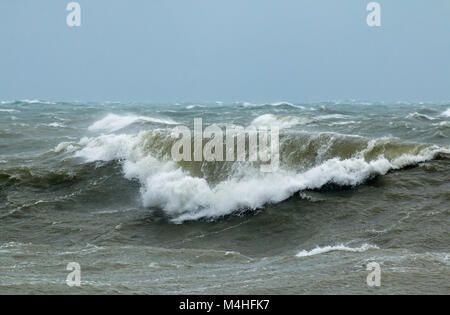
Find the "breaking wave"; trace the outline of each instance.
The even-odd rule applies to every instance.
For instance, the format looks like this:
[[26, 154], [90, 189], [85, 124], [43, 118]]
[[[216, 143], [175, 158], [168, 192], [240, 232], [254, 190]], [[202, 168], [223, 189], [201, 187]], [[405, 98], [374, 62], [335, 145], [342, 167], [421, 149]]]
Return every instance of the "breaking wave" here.
[[368, 251], [368, 250], [379, 249], [379, 247], [372, 245], [368, 244], [364, 244], [360, 247], [354, 248], [348, 247], [342, 244], [334, 246], [332, 246], [319, 247], [319, 246], [310, 251], [303, 250], [297, 254], [296, 253], [296, 257], [308, 257], [326, 253], [335, 251], [356, 252], [358, 253]]
[[406, 116], [406, 118], [411, 118], [427, 120], [431, 121], [436, 119], [427, 115], [416, 112], [413, 113], [411, 113]]
[[53, 123], [43, 124], [43, 125], [48, 127], [55, 128], [65, 128], [66, 126], [64, 124], [56, 122], [51, 122]]
[[301, 117], [287, 116], [270, 114], [266, 114], [260, 116], [253, 120], [251, 124], [256, 127], [277, 127], [281, 129], [285, 128], [289, 128], [298, 125], [304, 125], [315, 121], [311, 118], [305, 117]]
[[20, 112], [18, 110], [12, 109], [0, 109], [0, 112], [9, 112], [7, 113]]
[[442, 113], [443, 116], [450, 117], [450, 108], [448, 109]]
[[287, 102], [281, 101], [282, 102], [264, 103], [260, 104], [256, 104], [248, 102], [244, 102], [242, 105], [245, 107], [267, 107], [265, 106], [274, 107], [278, 107], [282, 106], [295, 108], [302, 109], [307, 109], [303, 106], [297, 105]]
[[177, 124], [174, 120], [142, 116], [128, 115], [123, 116], [112, 114], [108, 114], [106, 117], [96, 122], [89, 127], [89, 131], [103, 131], [114, 132], [122, 129], [130, 125], [141, 122], [145, 122], [161, 124], [172, 125]]
[[[171, 157], [171, 149], [174, 142], [168, 129], [158, 129], [132, 134], [106, 134], [95, 137], [85, 137], [77, 143], [64, 142], [57, 146], [54, 151], [70, 153], [86, 162], [107, 161], [117, 161], [121, 163], [124, 176], [128, 179], [136, 179], [140, 182], [142, 200], [145, 207], [161, 209], [176, 223], [181, 223], [187, 220], [213, 219], [234, 213], [259, 209], [268, 204], [284, 201], [300, 191], [311, 189], [319, 189], [329, 184], [340, 186], [355, 186], [363, 183], [373, 177], [436, 158], [439, 154], [450, 154], [450, 148], [426, 144], [406, 143], [394, 138], [382, 138], [372, 140], [357, 136], [351, 136], [334, 133], [311, 133], [288, 130], [280, 134], [280, 169], [273, 173], [261, 173], [257, 162], [174, 162]], [[141, 117], [118, 119], [116, 115], [110, 115], [91, 126], [90, 129], [106, 129], [112, 131], [117, 130]], [[260, 117], [269, 120], [278, 119], [273, 116], [264, 115]]]
[[201, 105], [189, 105], [184, 108], [188, 109], [203, 108], [207, 106]]

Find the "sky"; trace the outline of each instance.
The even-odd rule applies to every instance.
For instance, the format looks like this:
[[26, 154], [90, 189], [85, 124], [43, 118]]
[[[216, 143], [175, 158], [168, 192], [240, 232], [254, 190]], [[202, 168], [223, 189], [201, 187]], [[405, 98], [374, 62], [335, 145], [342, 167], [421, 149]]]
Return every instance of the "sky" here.
[[243, 101], [262, 102], [277, 101], [310, 102], [332, 100], [402, 101], [450, 101], [450, 0], [378, 0], [381, 7], [381, 27], [369, 27], [366, 22], [368, 0], [114, 0], [77, 0], [81, 7], [81, 27], [69, 27], [66, 22], [68, 0], [0, 0], [0, 100], [34, 99], [49, 100], [178, 102], [197, 101]]

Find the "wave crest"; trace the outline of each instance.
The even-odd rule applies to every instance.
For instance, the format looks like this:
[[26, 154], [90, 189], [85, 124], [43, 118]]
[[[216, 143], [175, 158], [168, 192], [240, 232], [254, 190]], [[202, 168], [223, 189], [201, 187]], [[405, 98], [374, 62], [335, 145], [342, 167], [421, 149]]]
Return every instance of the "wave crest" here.
[[141, 122], [142, 123], [155, 123], [160, 124], [171, 125], [178, 124], [174, 121], [169, 119], [156, 118], [152, 117], [129, 115], [124, 115], [108, 114], [106, 117], [98, 121], [91, 125], [88, 129], [91, 131], [103, 131], [114, 132], [122, 129], [133, 124]]
[[326, 253], [336, 251], [355, 252], [359, 253], [375, 249], [375, 250], [380, 248], [379, 247], [372, 245], [368, 244], [364, 244], [360, 247], [354, 248], [348, 247], [342, 244], [334, 246], [332, 246], [319, 247], [319, 246], [310, 251], [303, 250], [296, 255], [296, 257], [308, 257]]
[[305, 117], [301, 117], [287, 116], [270, 114], [266, 114], [258, 117], [252, 121], [251, 125], [252, 125], [258, 128], [262, 127], [266, 127], [270, 128], [277, 127], [281, 129], [285, 128], [289, 128], [298, 125], [303, 125], [311, 123], [314, 121], [312, 118]]
[[448, 109], [442, 113], [443, 116], [450, 117], [450, 108]]
[[230, 214], [234, 212], [259, 209], [268, 204], [281, 202], [299, 191], [310, 189], [319, 189], [328, 184], [343, 186], [353, 186], [361, 184], [374, 176], [386, 174], [390, 171], [432, 159], [442, 153], [450, 153], [449, 149], [433, 145], [405, 143], [393, 138], [385, 138], [370, 140], [360, 137], [329, 133], [314, 134], [298, 132], [282, 133], [280, 137], [280, 156], [282, 163], [280, 170], [274, 173], [261, 173], [255, 163], [245, 162], [174, 162], [170, 155], [172, 145], [175, 140], [171, 138], [169, 130], [152, 130], [133, 135], [122, 134], [118, 135], [113, 134], [90, 138], [84, 138], [78, 143], [61, 145], [60, 150], [75, 150], [74, 156], [82, 158], [87, 162], [116, 160], [121, 162], [124, 175], [127, 179], [138, 179], [141, 185], [141, 194], [144, 206], [162, 209], [175, 222], [180, 223], [187, 220], [212, 219]]

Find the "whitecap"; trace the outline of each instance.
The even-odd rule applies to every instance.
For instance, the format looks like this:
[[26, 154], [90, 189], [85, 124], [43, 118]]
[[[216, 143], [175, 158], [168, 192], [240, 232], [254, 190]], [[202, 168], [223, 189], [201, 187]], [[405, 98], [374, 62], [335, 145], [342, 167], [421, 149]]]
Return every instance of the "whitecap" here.
[[56, 122], [52, 122], [54, 123], [42, 124], [48, 127], [57, 128], [63, 128], [67, 127], [63, 124]]
[[309, 251], [304, 250], [299, 252], [296, 256], [297, 257], [308, 257], [312, 256], [326, 253], [336, 251], [354, 252], [359, 253], [364, 252], [369, 250], [380, 249], [377, 246], [368, 244], [364, 244], [360, 247], [352, 248], [341, 244], [339, 245], [331, 246], [319, 247], [319, 246]]
[[334, 122], [333, 122], [327, 125], [331, 127], [334, 126], [342, 126], [354, 124], [359, 124], [362, 122], [353, 121], [353, 120], [351, 121]]
[[252, 121], [251, 125], [257, 127], [257, 128], [266, 127], [270, 128], [275, 127], [282, 129], [284, 128], [288, 128], [292, 127], [296, 125], [302, 125], [307, 124], [313, 122], [313, 119], [306, 117], [285, 116], [281, 115], [266, 114], [258, 117]]
[[442, 116], [450, 117], [450, 108], [448, 109], [442, 113]]
[[59, 153], [64, 151], [70, 153], [75, 151], [79, 148], [74, 143], [68, 142], [63, 142], [59, 144], [54, 148], [54, 152]]
[[206, 106], [201, 105], [189, 105], [185, 107], [187, 108], [185, 109], [203, 108]]
[[246, 107], [255, 107], [274, 106], [272, 107], [287, 106], [292, 107], [300, 109], [307, 109], [303, 106], [297, 105], [287, 102], [283, 101], [279, 101], [281, 102], [265, 103], [258, 104], [247, 102], [242, 103], [243, 106]]
[[439, 129], [441, 128], [445, 129], [443, 128], [449, 128], [450, 126], [450, 121], [440, 121], [442, 122], [431, 124], [434, 126], [438, 127]]
[[407, 119], [415, 118], [416, 119], [435, 120], [436, 119], [432, 117], [427, 115], [418, 113], [419, 112], [413, 112], [415, 113], [411, 113], [406, 116]]
[[345, 119], [350, 117], [345, 115], [339, 114], [330, 114], [328, 115], [322, 115], [317, 117], [317, 118], [322, 120], [337, 119]]
[[108, 114], [107, 116], [100, 120], [92, 124], [88, 129], [91, 131], [98, 131], [103, 130], [111, 132], [114, 132], [124, 128], [132, 124], [139, 122], [148, 122], [162, 124], [178, 124], [174, 121], [169, 119], [156, 118], [143, 116], [129, 115], [122, 115]]
[[44, 101], [36, 99], [28, 100], [30, 99], [26, 99], [24, 100], [20, 100], [20, 102], [28, 104], [43, 104], [50, 105], [54, 105], [57, 103], [52, 102]]
[[11, 113], [16, 112], [20, 112], [20, 111], [13, 109], [0, 109], [0, 112], [6, 112]]

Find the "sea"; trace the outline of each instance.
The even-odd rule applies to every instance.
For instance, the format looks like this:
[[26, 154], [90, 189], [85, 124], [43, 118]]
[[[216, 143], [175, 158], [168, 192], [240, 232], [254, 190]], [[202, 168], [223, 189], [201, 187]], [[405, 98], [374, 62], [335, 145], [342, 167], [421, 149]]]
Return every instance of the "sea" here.
[[[168, 103], [148, 102], [65, 102], [38, 100], [0, 101], [0, 294], [338, 294], [450, 294], [450, 102], [430, 103], [342, 101], [315, 102], [223, 102], [217, 101]], [[177, 161], [173, 159], [174, 127], [185, 126], [192, 129], [196, 118], [201, 118], [204, 126], [215, 126], [225, 130], [234, 126], [279, 129], [279, 166], [274, 172], [261, 172], [259, 161]], [[74, 282], [74, 270], [80, 276], [79, 283]], [[70, 269], [74, 262], [80, 268]]]

